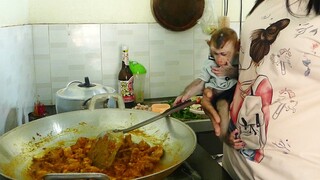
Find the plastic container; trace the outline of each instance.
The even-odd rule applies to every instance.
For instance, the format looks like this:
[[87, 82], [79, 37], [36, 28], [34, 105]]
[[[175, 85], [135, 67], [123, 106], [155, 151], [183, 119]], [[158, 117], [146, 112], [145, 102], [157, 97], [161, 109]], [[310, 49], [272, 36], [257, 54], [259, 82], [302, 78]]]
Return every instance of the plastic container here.
[[165, 103], [163, 104], [152, 104], [151, 109], [151, 111], [159, 113], [161, 113], [170, 108], [170, 105]]
[[133, 88], [135, 99], [135, 103], [140, 103], [144, 101], [144, 94], [145, 84], [146, 72], [147, 72], [145, 67], [141, 64], [135, 61], [130, 61], [129, 64], [129, 66], [133, 74], [134, 79]]

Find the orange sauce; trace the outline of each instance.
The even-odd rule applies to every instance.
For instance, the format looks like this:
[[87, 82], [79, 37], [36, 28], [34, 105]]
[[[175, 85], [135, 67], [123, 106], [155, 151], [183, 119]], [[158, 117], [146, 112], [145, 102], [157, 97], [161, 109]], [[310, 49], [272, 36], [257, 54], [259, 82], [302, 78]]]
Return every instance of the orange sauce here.
[[94, 140], [84, 137], [80, 137], [75, 144], [67, 147], [58, 147], [49, 150], [41, 157], [34, 157], [32, 163], [28, 169], [28, 174], [34, 179], [43, 179], [44, 175], [51, 173], [59, 173], [78, 172], [76, 173], [86, 172], [105, 173], [112, 179], [130, 179], [139, 177], [154, 173], [155, 171], [159, 170], [158, 165], [164, 152], [163, 147], [158, 145], [154, 146], [151, 146], [143, 140], [138, 143], [134, 143], [131, 138], [131, 134], [125, 136], [124, 142], [117, 153], [115, 160], [111, 166], [107, 169], [101, 169], [92, 165], [92, 160], [88, 157], [88, 153]]

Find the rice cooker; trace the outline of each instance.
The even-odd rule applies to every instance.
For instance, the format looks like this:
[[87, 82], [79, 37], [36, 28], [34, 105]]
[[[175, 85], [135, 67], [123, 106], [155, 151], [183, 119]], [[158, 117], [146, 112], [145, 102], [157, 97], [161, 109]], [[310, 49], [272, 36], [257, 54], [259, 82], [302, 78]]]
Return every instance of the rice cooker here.
[[[100, 84], [94, 83], [90, 83], [90, 81], [88, 77], [84, 77], [85, 82], [82, 82], [78, 80], [76, 80], [69, 82], [65, 88], [61, 89], [56, 92], [56, 112], [59, 113], [67, 112], [71, 111], [87, 109], [88, 101], [90, 101], [93, 96], [96, 95], [106, 93], [115, 93], [115, 89], [111, 87], [104, 86]], [[101, 107], [102, 106], [114, 107], [115, 105], [115, 101], [111, 98], [102, 103]]]

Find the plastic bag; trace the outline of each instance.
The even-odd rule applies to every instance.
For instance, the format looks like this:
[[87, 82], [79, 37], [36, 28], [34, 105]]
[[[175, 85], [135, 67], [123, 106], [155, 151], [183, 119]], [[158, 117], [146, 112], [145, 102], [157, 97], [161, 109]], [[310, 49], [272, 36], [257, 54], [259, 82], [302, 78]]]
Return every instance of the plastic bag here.
[[198, 25], [199, 23], [201, 27], [203, 32], [206, 34], [210, 35], [213, 32], [218, 28], [218, 16], [217, 16], [215, 11], [214, 10], [214, 4], [213, 0], [205, 0], [205, 6], [204, 11], [202, 16], [198, 21]]

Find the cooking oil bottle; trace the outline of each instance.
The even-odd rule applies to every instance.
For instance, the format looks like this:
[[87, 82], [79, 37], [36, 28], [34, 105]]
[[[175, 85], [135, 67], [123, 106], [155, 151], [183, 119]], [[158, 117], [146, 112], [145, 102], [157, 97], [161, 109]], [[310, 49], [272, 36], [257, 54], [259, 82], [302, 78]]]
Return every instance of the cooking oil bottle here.
[[129, 58], [128, 47], [124, 45], [122, 47], [122, 66], [119, 72], [118, 79], [118, 89], [119, 93], [123, 98], [125, 105], [126, 108], [130, 108], [134, 107], [134, 99], [133, 83], [134, 79], [132, 71], [130, 70], [129, 63]]

